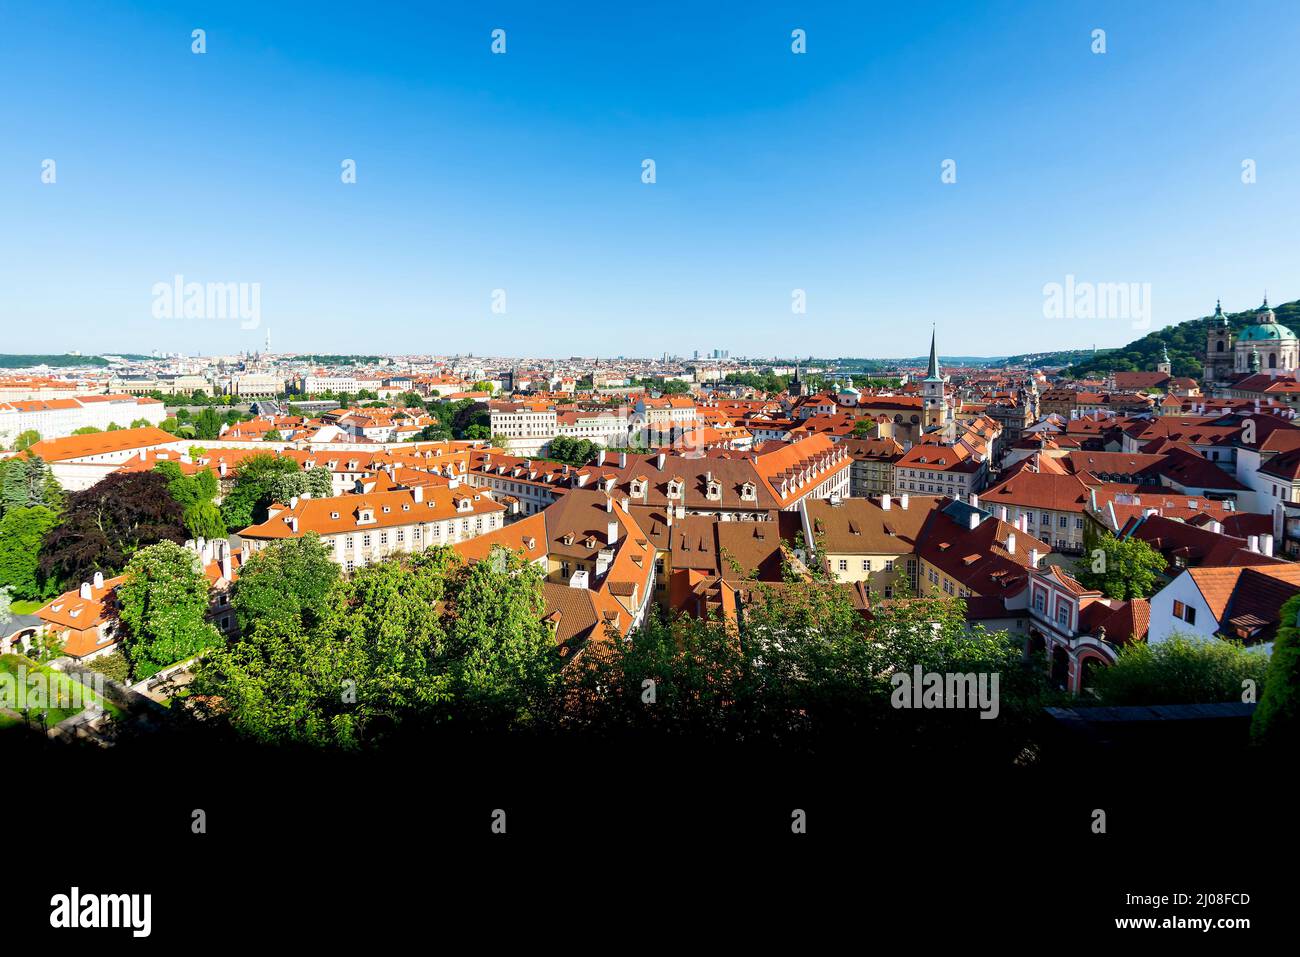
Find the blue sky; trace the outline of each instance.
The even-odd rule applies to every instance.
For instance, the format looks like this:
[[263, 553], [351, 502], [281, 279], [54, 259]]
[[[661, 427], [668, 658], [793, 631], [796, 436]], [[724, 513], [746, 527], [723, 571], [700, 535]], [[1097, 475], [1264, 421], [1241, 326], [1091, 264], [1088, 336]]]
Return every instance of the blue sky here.
[[[1298, 297], [1296, 220], [1300, 207], [1300, 86], [1293, 81], [1300, 12], [1296, 3], [468, 4], [8, 3], [0, 12], [0, 352], [233, 351], [256, 348], [269, 327], [278, 351], [645, 355], [725, 348], [735, 355], [919, 355], [935, 322], [942, 353], [982, 355], [1124, 343], [1140, 334], [1127, 319], [1044, 319], [1043, 284], [1065, 280], [1150, 283], [1155, 327], [1208, 313], [1219, 295], [1230, 310]], [[192, 282], [260, 282], [262, 328], [244, 331], [235, 320], [154, 318], [152, 286], [179, 273]], [[506, 29], [507, 54], [490, 53], [491, 30]], [[807, 54], [790, 52], [792, 29], [807, 30]], [[207, 30], [207, 53], [190, 53], [192, 29]], [[356, 160], [357, 184], [340, 183], [341, 160]], [[791, 313], [792, 289], [806, 290], [807, 314]], [[1092, 29], [1106, 30], [1106, 54], [1091, 53]], [[655, 159], [657, 183], [641, 183], [642, 159]], [[1256, 160], [1257, 183], [1241, 183], [1242, 160]], [[41, 183], [41, 162], [57, 161], [57, 183]], [[957, 183], [940, 182], [943, 160], [957, 161]], [[491, 312], [493, 289], [506, 290], [506, 314]]]

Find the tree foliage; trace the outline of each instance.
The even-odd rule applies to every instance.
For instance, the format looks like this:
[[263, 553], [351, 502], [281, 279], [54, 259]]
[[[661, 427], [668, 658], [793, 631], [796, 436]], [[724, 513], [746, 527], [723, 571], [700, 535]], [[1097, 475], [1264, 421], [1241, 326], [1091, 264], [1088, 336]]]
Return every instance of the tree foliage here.
[[286, 476], [297, 475], [301, 472], [297, 461], [290, 457], [267, 452], [254, 454], [242, 460], [239, 465], [238, 476], [232, 488], [224, 497], [220, 507], [222, 517], [228, 529], [239, 530], [266, 520], [267, 507], [274, 501], [286, 499], [292, 494], [301, 494], [300, 490], [292, 492], [286, 482], [294, 482], [293, 488], [300, 488], [301, 478], [286, 479]]
[[[349, 578], [336, 580], [320, 604], [320, 614], [258, 614], [253, 595], [237, 599], [253, 622], [229, 650], [213, 654], [201, 667], [195, 689], [219, 697], [221, 713], [239, 733], [264, 741], [354, 747], [375, 743], [396, 734], [425, 731], [452, 723], [468, 729], [535, 726], [555, 680], [555, 649], [541, 618], [541, 573], [511, 556], [499, 567], [487, 562], [468, 566], [450, 548], [435, 548], [419, 554], [365, 566]], [[296, 554], [282, 553], [273, 561], [301, 565], [289, 574], [316, 590], [322, 581], [302, 568], [316, 565], [309, 545]]]
[[207, 620], [209, 585], [195, 553], [172, 542], [165, 541], [142, 549], [128, 562], [124, 580], [117, 588], [119, 615], [124, 628], [121, 644], [136, 680], [141, 680], [168, 666], [220, 645], [222, 641], [218, 630]]
[[1102, 591], [1109, 598], [1121, 600], [1150, 597], [1156, 590], [1166, 569], [1166, 561], [1159, 551], [1138, 538], [1119, 538], [1108, 532], [1100, 536], [1088, 536], [1085, 546], [1085, 554], [1078, 566], [1078, 580], [1088, 588]]
[[86, 580], [97, 570], [107, 576], [119, 574], [133, 555], [142, 547], [162, 541], [183, 543], [187, 537], [181, 507], [169, 493], [165, 476], [154, 471], [111, 473], [89, 488], [68, 495], [61, 523], [46, 534], [40, 550], [40, 573], [62, 586]]
[[34, 599], [46, 597], [52, 591], [52, 584], [39, 571], [39, 552], [44, 536], [59, 522], [56, 513], [40, 504], [7, 509], [0, 521], [0, 585], [10, 588], [15, 596], [21, 599]]
[[182, 520], [189, 535], [194, 538], [217, 539], [227, 536], [227, 528], [214, 501], [219, 489], [217, 477], [211, 469], [202, 469], [188, 476], [184, 474], [179, 464], [171, 460], [157, 463], [155, 470], [166, 477], [170, 495], [181, 506], [183, 515]]
[[231, 599], [242, 629], [251, 629], [260, 621], [284, 620], [309, 630], [318, 626], [340, 574], [339, 566], [332, 560], [329, 547], [314, 532], [302, 537], [277, 542], [257, 552], [242, 565]]
[[1284, 603], [1279, 613], [1280, 625], [1275, 639], [1262, 694], [1252, 720], [1252, 739], [1255, 743], [1293, 753], [1300, 736], [1300, 595], [1296, 595]]
[[1140, 642], [1122, 646], [1114, 666], [1097, 670], [1092, 685], [1104, 705], [1202, 704], [1243, 701], [1244, 680], [1254, 681], [1257, 688], [1263, 685], [1268, 667], [1268, 657], [1259, 651], [1246, 649], [1238, 643], [1173, 634], [1168, 640], [1156, 643]]

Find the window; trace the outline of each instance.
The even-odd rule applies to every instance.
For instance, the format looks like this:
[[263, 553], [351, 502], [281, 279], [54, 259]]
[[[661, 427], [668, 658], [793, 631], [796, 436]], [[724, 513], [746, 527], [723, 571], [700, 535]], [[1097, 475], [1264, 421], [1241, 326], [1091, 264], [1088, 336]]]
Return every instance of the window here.
[[1173, 603], [1173, 616], [1189, 624], [1195, 624], [1195, 608], [1185, 605], [1182, 601], [1175, 600]]
[[847, 559], [839, 559], [838, 566], [840, 571], [847, 571], [848, 567], [848, 563]]
[[862, 570], [869, 572], [871, 571], [871, 563], [869, 559], [863, 559], [862, 562]]
[[1078, 530], [1082, 530], [1084, 527], [1084, 518], [1075, 518], [1075, 528]]
[[1067, 516], [1060, 516], [1058, 524], [1060, 528], [1064, 528], [1068, 527], [1068, 520]]
[[[893, 560], [886, 560], [885, 565], [885, 572], [893, 572], [895, 563]], [[909, 567], [911, 567], [913, 563], [909, 563]]]

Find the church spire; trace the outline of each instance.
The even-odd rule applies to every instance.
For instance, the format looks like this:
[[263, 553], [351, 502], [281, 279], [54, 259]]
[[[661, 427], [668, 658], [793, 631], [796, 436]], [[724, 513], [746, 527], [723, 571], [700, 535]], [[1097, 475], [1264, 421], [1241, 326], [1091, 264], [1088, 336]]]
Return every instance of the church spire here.
[[936, 331], [932, 326], [932, 340], [927, 374], [927, 378], [934, 380], [940, 378], [939, 368], [937, 356], [936, 341]]

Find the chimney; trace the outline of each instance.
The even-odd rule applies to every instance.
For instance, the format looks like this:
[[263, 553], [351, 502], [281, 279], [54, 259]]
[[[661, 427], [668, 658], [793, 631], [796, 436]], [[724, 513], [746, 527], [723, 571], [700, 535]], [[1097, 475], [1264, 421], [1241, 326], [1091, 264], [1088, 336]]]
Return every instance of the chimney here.
[[413, 501], [418, 504], [423, 502], [423, 486], [419, 485], [414, 485], [411, 490], [413, 497]]
[[227, 463], [223, 460], [218, 463], [218, 474], [220, 478], [225, 478], [227, 475]]
[[612, 546], [617, 542], [619, 535], [619, 523], [616, 521], [611, 521], [607, 523], [607, 543]]
[[630, 504], [630, 500], [627, 496], [621, 497], [621, 507], [625, 513], [628, 511]]
[[296, 534], [298, 531], [299, 525], [299, 521], [297, 516], [291, 516], [289, 523], [291, 531]]
[[607, 452], [603, 447], [598, 451], [597, 460], [597, 465], [602, 466], [605, 464]]
[[1273, 557], [1274, 545], [1274, 538], [1272, 534], [1266, 533], [1260, 536], [1260, 546], [1262, 554], [1269, 557]]
[[979, 499], [978, 494], [971, 494], [969, 503], [972, 508], [980, 508]]
[[80, 584], [79, 593], [79, 597], [85, 600], [89, 600], [92, 598], [91, 589], [91, 582], [84, 582]]
[[903, 510], [907, 510], [909, 505], [909, 496], [907, 493], [903, 493], [900, 498], [900, 508]]
[[1007, 552], [1012, 555], [1014, 555], [1016, 551], [1016, 536], [1015, 532], [1009, 532], [1007, 538], [1005, 547]]
[[1029, 554], [1030, 567], [1037, 569], [1039, 566], [1040, 556], [1038, 550], [1035, 548], [1031, 548]]
[[891, 507], [891, 496], [888, 492], [881, 495], [880, 506], [883, 511], [888, 511]]
[[233, 579], [232, 560], [231, 552], [226, 542], [222, 544], [227, 546], [222, 549], [221, 560], [221, 570], [223, 578], [229, 581]]
[[656, 457], [656, 464], [658, 469], [662, 471], [665, 468], [666, 454], [660, 450]]
[[619, 452], [619, 468], [625, 468], [627, 463], [627, 457], [626, 452]]
[[290, 510], [295, 509], [300, 498], [296, 495], [290, 497], [288, 505]]
[[607, 497], [605, 503], [605, 509], [608, 513], [612, 513], [613, 509], [613, 501], [612, 497]]
[[969, 513], [968, 522], [969, 529], [973, 530], [977, 529], [980, 523], [980, 512], [973, 510]]
[[1008, 520], [1008, 511], [1006, 505], [999, 505], [997, 508], [997, 516], [1000, 521], [1005, 522]]
[[102, 572], [96, 571], [93, 577], [93, 589], [102, 589], [103, 587], [104, 580]]
[[1247, 540], [1249, 552], [1260, 553], [1260, 543], [1258, 535], [1250, 535]]

